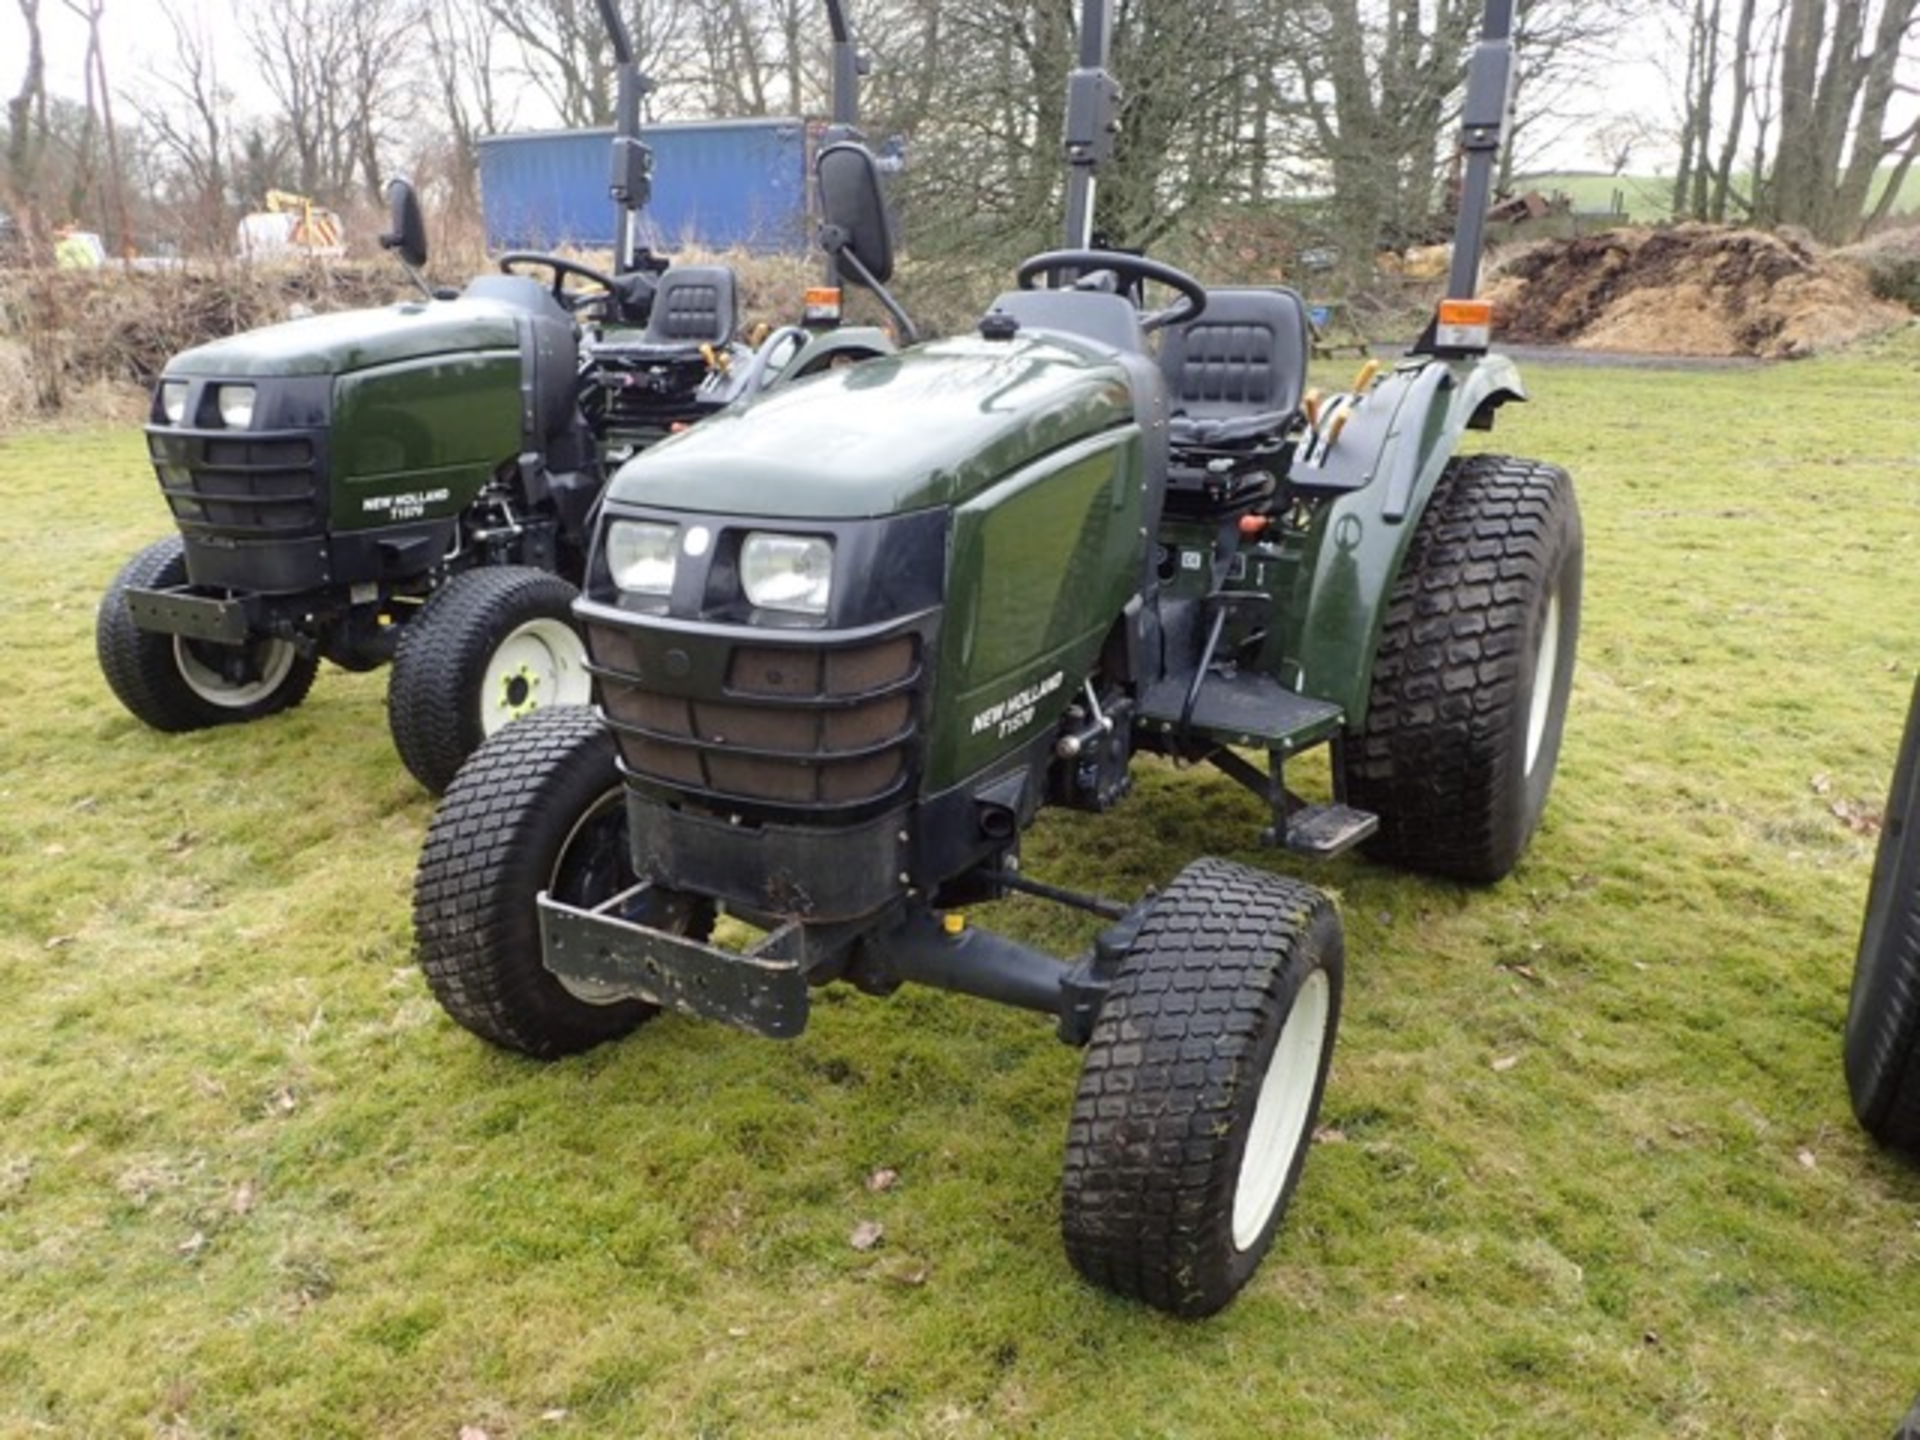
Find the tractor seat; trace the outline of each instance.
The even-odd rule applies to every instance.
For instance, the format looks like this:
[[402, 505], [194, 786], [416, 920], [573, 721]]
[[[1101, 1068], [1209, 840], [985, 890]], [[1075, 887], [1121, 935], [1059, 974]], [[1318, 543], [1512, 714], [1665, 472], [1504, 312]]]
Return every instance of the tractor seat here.
[[1069, 336], [1121, 353], [1142, 354], [1144, 343], [1137, 311], [1130, 301], [1114, 293], [1067, 288], [1006, 291], [995, 301], [981, 324], [983, 334], [1011, 324], [1015, 333], [1046, 332]]
[[737, 324], [735, 275], [725, 266], [673, 266], [658, 275], [647, 327], [634, 344], [620, 346], [622, 356], [642, 361], [682, 359], [699, 356], [702, 346], [724, 347], [732, 341]]
[[1255, 441], [1278, 438], [1297, 421], [1304, 389], [1310, 340], [1306, 307], [1299, 293], [1287, 288], [1210, 288], [1205, 311], [1189, 323], [1168, 328], [1162, 338], [1158, 361], [1169, 390], [1171, 444], [1176, 454], [1184, 448], [1229, 449]]

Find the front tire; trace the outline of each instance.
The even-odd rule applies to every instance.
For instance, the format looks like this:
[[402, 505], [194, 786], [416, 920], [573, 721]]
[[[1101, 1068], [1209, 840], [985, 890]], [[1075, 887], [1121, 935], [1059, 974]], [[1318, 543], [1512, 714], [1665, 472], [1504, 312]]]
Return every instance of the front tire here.
[[1203, 1316], [1222, 1309], [1247, 1283], [1270, 1246], [1306, 1159], [1332, 1056], [1343, 987], [1345, 947], [1333, 902], [1313, 887], [1222, 860], [1204, 859], [1188, 867], [1153, 904], [1102, 1005], [1086, 1055], [1069, 1125], [1063, 1189], [1063, 1230], [1068, 1257], [1083, 1276], [1102, 1287], [1180, 1316]]
[[127, 600], [128, 590], [173, 588], [189, 583], [183, 543], [176, 534], [156, 542], [136, 554], [115, 577], [101, 599], [96, 618], [96, 657], [110, 689], [130, 713], [156, 731], [179, 733], [250, 721], [295, 708], [304, 700], [317, 674], [318, 658], [285, 639], [260, 635], [236, 646], [141, 629], [133, 619]]
[[466, 758], [484, 741], [511, 722], [551, 705], [586, 705], [591, 695], [584, 643], [571, 617], [576, 588], [557, 575], [529, 567], [488, 565], [451, 578], [401, 631], [389, 684], [387, 712], [395, 746], [408, 770], [430, 793], [443, 794]]
[[1895, 768], [1867, 898], [1851, 988], [1844, 1042], [1845, 1070], [1855, 1113], [1863, 1127], [1882, 1143], [1920, 1158], [1920, 836], [1914, 825], [1920, 818], [1920, 686], [1917, 682]]
[[1579, 627], [1583, 555], [1582, 529], [1571, 478], [1558, 467], [1510, 457], [1479, 455], [1452, 460], [1420, 521], [1389, 598], [1363, 728], [1342, 747], [1345, 803], [1379, 815], [1379, 828], [1366, 850], [1377, 859], [1433, 874], [1487, 884], [1505, 877], [1519, 861], [1544, 811], [1558, 759], [1572, 680]]
[[[413, 915], [417, 957], [435, 998], [456, 1022], [488, 1042], [542, 1059], [569, 1055], [623, 1036], [657, 1014], [657, 1007], [638, 1000], [571, 989], [543, 965], [536, 896], [543, 890], [572, 906], [595, 906], [635, 884], [623, 790], [618, 777], [614, 742], [597, 714], [584, 706], [549, 707], [489, 739], [461, 770], [433, 817], [415, 876]], [[712, 912], [704, 906], [681, 904], [675, 911], [643, 917], [655, 924], [702, 936], [712, 924]]]

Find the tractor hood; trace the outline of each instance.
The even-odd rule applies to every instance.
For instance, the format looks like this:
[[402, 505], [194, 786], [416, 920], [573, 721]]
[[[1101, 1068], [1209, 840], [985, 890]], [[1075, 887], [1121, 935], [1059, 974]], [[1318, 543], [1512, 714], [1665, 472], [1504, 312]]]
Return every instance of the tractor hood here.
[[493, 299], [462, 298], [445, 301], [412, 301], [384, 308], [355, 310], [303, 318], [247, 332], [184, 351], [168, 362], [168, 375], [237, 378], [300, 375], [337, 375], [372, 367], [448, 354], [517, 349], [516, 317], [525, 312]]
[[999, 341], [960, 337], [865, 361], [774, 391], [655, 446], [623, 467], [610, 488], [611, 499], [636, 506], [782, 518], [861, 518], [964, 502], [1036, 459], [1080, 439], [1134, 421], [1135, 411], [1126, 372], [1113, 353], [1050, 335]]

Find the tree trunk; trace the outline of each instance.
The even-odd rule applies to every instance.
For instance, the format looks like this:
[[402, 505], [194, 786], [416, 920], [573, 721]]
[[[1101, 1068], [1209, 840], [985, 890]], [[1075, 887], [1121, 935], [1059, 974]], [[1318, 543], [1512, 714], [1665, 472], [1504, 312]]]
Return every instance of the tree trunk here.
[[1734, 40], [1731, 73], [1733, 91], [1730, 115], [1718, 160], [1714, 168], [1712, 193], [1708, 214], [1715, 223], [1726, 223], [1731, 203], [1736, 198], [1732, 185], [1733, 170], [1748, 109], [1752, 101], [1753, 32], [1757, 8], [1756, 0], [1742, 0]]

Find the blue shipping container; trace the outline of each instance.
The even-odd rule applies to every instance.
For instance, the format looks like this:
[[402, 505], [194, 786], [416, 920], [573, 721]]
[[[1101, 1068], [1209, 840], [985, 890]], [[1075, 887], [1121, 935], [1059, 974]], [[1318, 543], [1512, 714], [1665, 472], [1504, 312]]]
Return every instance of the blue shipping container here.
[[[646, 125], [641, 135], [655, 155], [652, 195], [645, 214], [657, 247], [670, 252], [691, 244], [713, 249], [740, 247], [759, 252], [805, 252], [813, 239], [807, 217], [807, 125], [795, 117]], [[612, 129], [590, 129], [499, 135], [479, 141], [482, 206], [488, 245], [493, 248], [547, 250], [561, 244], [610, 249], [615, 243], [616, 210], [608, 194]]]

